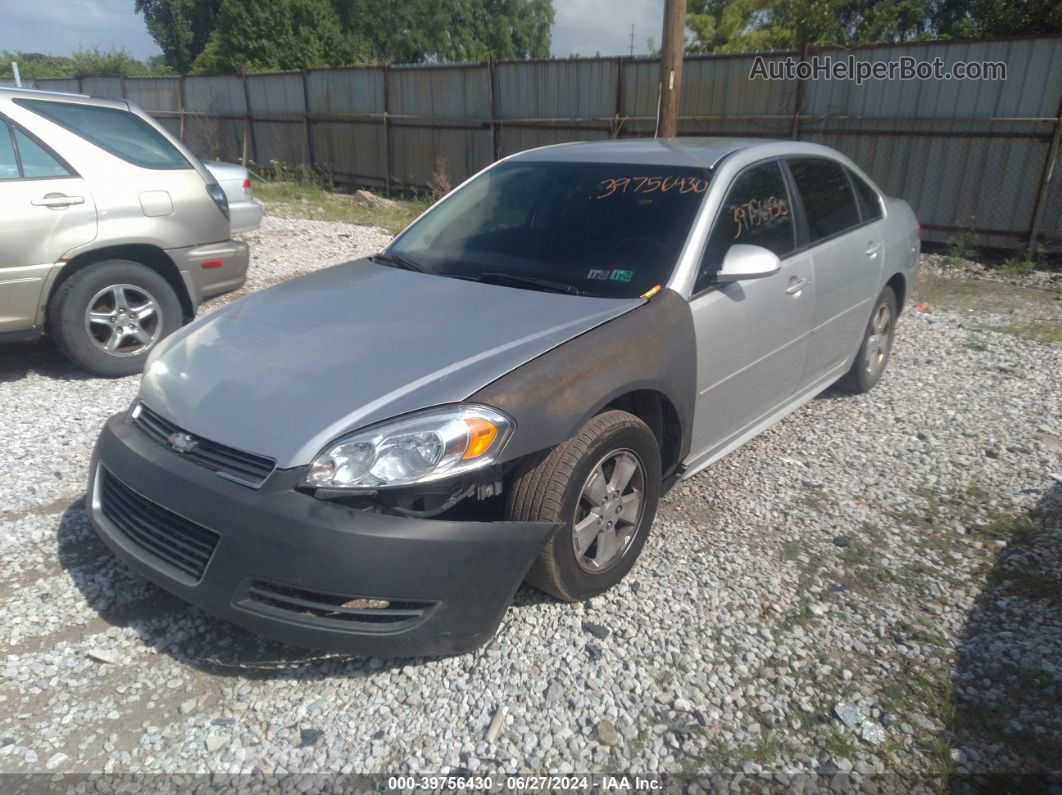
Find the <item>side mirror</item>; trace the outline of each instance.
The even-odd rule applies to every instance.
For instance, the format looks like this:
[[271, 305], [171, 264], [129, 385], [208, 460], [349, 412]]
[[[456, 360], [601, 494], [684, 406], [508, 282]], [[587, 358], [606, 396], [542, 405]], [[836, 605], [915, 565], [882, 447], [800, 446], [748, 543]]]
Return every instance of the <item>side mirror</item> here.
[[725, 254], [721, 269], [716, 276], [717, 282], [729, 282], [741, 280], [761, 278], [772, 275], [780, 270], [781, 264], [779, 257], [767, 249], [756, 245], [736, 244], [730, 247]]

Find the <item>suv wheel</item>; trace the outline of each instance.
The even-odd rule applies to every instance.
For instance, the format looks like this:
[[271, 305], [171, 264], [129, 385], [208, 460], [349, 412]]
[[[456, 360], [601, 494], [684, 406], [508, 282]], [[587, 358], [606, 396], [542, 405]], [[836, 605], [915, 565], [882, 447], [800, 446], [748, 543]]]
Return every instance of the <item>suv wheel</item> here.
[[656, 438], [645, 423], [629, 413], [612, 410], [594, 417], [571, 439], [524, 466], [510, 489], [507, 513], [510, 520], [558, 522], [562, 525], [532, 566], [527, 579], [533, 585], [565, 601], [578, 601], [600, 594], [620, 581], [632, 567], [644, 544], [655, 515], [661, 484], [660, 450]]
[[162, 339], [180, 327], [182, 319], [180, 302], [174, 289], [160, 274], [141, 264], [125, 260], [108, 260], [85, 267], [63, 282], [50, 299], [48, 307], [49, 330], [61, 351], [82, 368], [95, 374], [114, 377], [131, 375], [142, 371], [148, 353]]

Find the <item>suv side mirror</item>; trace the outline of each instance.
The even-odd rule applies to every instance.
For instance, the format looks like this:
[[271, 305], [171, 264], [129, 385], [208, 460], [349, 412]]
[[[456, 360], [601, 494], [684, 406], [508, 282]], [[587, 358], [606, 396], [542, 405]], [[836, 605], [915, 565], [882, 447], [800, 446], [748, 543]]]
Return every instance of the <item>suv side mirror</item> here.
[[781, 264], [779, 257], [768, 249], [756, 245], [736, 244], [730, 247], [725, 254], [721, 269], [716, 276], [716, 282], [729, 282], [741, 280], [761, 278], [772, 275], [780, 270]]

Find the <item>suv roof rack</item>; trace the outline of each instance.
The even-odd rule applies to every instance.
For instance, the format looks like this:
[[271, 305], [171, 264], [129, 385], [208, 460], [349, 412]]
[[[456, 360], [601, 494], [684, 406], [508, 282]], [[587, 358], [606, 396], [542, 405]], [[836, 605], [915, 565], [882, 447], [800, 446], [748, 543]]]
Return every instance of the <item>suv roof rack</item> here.
[[0, 91], [9, 91], [32, 94], [63, 96], [83, 98], [90, 98], [90, 95], [76, 92], [65, 92], [5, 85], [1, 85]]

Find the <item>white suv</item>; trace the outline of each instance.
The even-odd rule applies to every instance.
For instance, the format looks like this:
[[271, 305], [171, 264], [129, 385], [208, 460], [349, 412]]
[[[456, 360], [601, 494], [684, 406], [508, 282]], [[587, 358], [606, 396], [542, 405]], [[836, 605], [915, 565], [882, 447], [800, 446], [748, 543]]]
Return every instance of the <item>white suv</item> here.
[[229, 211], [224, 192], [201, 162], [164, 129], [130, 102], [0, 87], [0, 299], [0, 342], [31, 341], [49, 333], [66, 356], [87, 370], [110, 377], [139, 373], [151, 348], [192, 317], [201, 300], [240, 287], [246, 279], [248, 245], [230, 239]]

